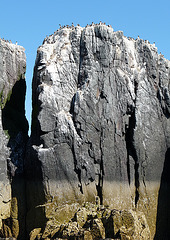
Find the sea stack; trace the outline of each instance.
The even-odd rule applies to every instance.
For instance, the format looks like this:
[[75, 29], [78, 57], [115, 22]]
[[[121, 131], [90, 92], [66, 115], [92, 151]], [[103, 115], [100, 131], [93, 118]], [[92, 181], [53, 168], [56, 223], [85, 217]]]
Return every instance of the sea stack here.
[[146, 218], [153, 239], [156, 231], [158, 236], [162, 227], [169, 234], [165, 219], [169, 217], [169, 212], [165, 209], [169, 208], [169, 174], [170, 168], [168, 162], [170, 155], [170, 62], [158, 54], [156, 46], [139, 38], [135, 39], [125, 37], [121, 31], [114, 32], [112, 28], [102, 24], [93, 25], [83, 28], [79, 26], [61, 29], [48, 37], [38, 49], [36, 59], [32, 86], [33, 90], [33, 97], [32, 130], [27, 151], [26, 165], [27, 183], [27, 201], [28, 205], [27, 226], [30, 232], [33, 228], [44, 228], [45, 223], [55, 218], [59, 222], [63, 223], [62, 208], [67, 210], [67, 217], [73, 217], [78, 207], [88, 202], [95, 204], [97, 196], [101, 205], [108, 206], [112, 209], [142, 212]]

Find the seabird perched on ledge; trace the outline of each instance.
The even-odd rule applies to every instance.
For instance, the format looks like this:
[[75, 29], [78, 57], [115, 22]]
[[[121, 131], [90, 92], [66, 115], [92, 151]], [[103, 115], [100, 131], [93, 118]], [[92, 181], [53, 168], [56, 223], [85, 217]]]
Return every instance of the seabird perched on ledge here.
[[164, 56], [160, 51], [160, 57], [164, 57]]

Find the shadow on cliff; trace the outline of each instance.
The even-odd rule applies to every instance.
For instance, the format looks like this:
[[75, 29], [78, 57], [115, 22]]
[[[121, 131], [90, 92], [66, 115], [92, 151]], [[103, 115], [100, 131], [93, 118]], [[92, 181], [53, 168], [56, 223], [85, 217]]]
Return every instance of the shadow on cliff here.
[[170, 238], [170, 148], [168, 148], [165, 155], [165, 159], [164, 166], [161, 179], [161, 183], [159, 192], [158, 201], [157, 213], [156, 226], [156, 233], [154, 239], [155, 240], [169, 240]]
[[41, 130], [40, 124], [37, 117], [39, 112], [41, 111], [41, 102], [36, 102], [38, 101], [34, 100], [34, 104], [32, 110], [32, 118], [31, 135], [27, 144], [27, 148], [25, 160], [25, 170], [26, 188], [27, 208], [26, 221], [27, 239], [29, 239], [29, 235], [32, 230], [36, 228], [39, 228], [44, 229], [45, 225], [47, 221], [45, 210], [45, 205], [43, 205], [47, 202], [45, 189], [46, 189], [43, 183], [43, 179], [44, 179], [42, 168], [43, 168], [42, 163], [39, 159], [38, 146], [39, 146], [44, 143], [42, 139], [41, 141], [40, 137], [43, 133]]
[[47, 220], [45, 216], [45, 205], [44, 205], [46, 201], [45, 192], [45, 188], [43, 184], [42, 165], [42, 164], [38, 159], [38, 153], [36, 149], [32, 146], [32, 138], [30, 138], [29, 143], [28, 141], [26, 156], [25, 163], [26, 175], [25, 173], [26, 181], [26, 192], [27, 208], [26, 221], [27, 239], [29, 239], [29, 234], [33, 229], [38, 228], [44, 229]]
[[11, 184], [11, 193], [12, 197], [11, 202], [11, 217], [4, 222], [5, 228], [9, 229], [8, 233], [4, 231], [3, 235], [9, 235], [1, 237], [11, 237], [10, 235], [19, 239], [25, 239], [25, 219], [26, 209], [25, 190], [24, 167], [24, 161], [26, 146], [28, 139], [28, 123], [25, 117], [25, 100], [26, 86], [25, 79], [21, 78], [15, 84], [12, 90], [11, 94], [8, 98], [4, 107], [2, 110], [2, 124], [4, 132], [8, 139], [8, 147], [10, 151], [10, 155], [7, 159], [7, 164], [8, 176], [10, 180]]

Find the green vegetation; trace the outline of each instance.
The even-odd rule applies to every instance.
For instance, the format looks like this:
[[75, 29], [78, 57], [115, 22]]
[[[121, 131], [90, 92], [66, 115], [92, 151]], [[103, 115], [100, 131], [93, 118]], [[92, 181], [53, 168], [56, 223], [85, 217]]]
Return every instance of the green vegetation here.
[[0, 93], [0, 106], [2, 110], [5, 106], [8, 100], [9, 102], [12, 94], [12, 88], [8, 93], [6, 97], [4, 97], [3, 91], [4, 93], [4, 88], [3, 88]]
[[2, 110], [3, 107], [3, 88], [0, 93], [0, 106]]
[[10, 139], [10, 136], [8, 130], [4, 130], [4, 132], [8, 139]]

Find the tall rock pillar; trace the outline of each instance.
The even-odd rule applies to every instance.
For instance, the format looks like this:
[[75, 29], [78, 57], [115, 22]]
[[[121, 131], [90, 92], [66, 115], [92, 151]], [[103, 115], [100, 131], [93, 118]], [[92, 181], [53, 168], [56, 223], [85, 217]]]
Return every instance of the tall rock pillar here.
[[23, 47], [10, 43], [7, 41], [0, 39], [0, 237], [12, 237], [24, 239], [25, 225], [25, 186], [23, 178], [24, 170], [24, 162], [26, 142], [27, 140], [28, 124], [25, 115], [25, 101], [26, 85], [25, 80], [26, 62], [25, 51]]
[[[118, 209], [134, 209], [143, 211], [148, 221], [153, 236], [156, 229], [157, 204], [162, 173], [165, 161], [170, 144], [169, 138], [170, 132], [170, 93], [169, 76], [170, 62], [157, 53], [157, 48], [147, 41], [125, 37], [121, 31], [114, 32], [112, 28], [103, 24], [84, 27], [64, 27], [45, 39], [42, 45], [38, 48], [33, 80], [33, 107], [32, 132], [27, 162], [27, 183], [29, 195], [28, 204], [29, 216], [33, 216], [37, 210], [44, 216], [42, 223], [36, 224], [36, 217], [34, 217], [35, 223], [30, 222], [30, 230], [34, 225], [41, 228], [47, 219], [52, 219], [56, 208], [67, 205], [71, 210], [76, 203], [81, 204], [85, 202], [95, 202], [96, 195], [100, 198], [100, 203]], [[62, 220], [62, 215], [56, 219]]]

